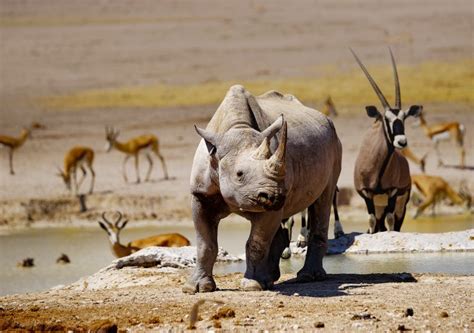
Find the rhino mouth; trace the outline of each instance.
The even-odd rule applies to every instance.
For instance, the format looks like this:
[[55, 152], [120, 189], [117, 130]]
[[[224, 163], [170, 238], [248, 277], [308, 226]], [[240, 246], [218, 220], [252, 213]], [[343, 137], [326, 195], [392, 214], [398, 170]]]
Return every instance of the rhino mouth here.
[[275, 211], [280, 210], [283, 206], [285, 202], [286, 198], [286, 196], [281, 194], [272, 196], [264, 193], [260, 193], [257, 198], [257, 203], [266, 210], [269, 211]]

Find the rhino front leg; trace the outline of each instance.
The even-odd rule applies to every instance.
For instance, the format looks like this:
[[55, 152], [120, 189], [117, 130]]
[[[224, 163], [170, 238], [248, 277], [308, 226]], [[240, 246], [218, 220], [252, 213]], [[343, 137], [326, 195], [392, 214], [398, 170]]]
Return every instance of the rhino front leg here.
[[192, 195], [192, 207], [194, 226], [195, 224], [197, 247], [197, 261], [195, 269], [193, 273], [183, 288], [183, 292], [191, 293], [200, 292], [211, 292], [216, 290], [216, 285], [213, 276], [213, 267], [217, 256], [218, 250], [217, 233], [219, 221], [229, 214], [222, 208], [226, 206], [221, 197], [206, 198], [208, 197]]
[[[251, 230], [249, 238], [246, 244], [246, 271], [241, 282], [241, 286], [243, 290], [250, 291], [269, 289], [273, 287], [274, 277], [274, 271], [271, 266], [270, 262], [274, 263], [277, 250], [272, 254], [272, 258], [269, 259], [270, 249], [275, 236], [280, 228], [281, 217], [282, 213], [279, 211], [277, 212], [269, 212], [258, 214], [255, 218], [251, 219]], [[277, 258], [281, 255], [280, 251]]]
[[319, 281], [325, 279], [326, 273], [323, 267], [323, 258], [326, 253], [328, 245], [328, 233], [329, 221], [331, 209], [331, 205], [334, 193], [335, 187], [329, 185], [312, 205], [308, 207], [308, 225], [309, 229], [308, 246], [305, 262], [303, 268], [298, 272], [296, 281], [301, 282]]

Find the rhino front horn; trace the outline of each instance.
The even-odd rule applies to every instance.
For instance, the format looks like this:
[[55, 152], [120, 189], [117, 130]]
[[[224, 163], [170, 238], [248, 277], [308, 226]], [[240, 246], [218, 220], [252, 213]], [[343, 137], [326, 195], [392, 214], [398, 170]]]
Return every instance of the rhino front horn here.
[[271, 176], [277, 178], [284, 178], [286, 173], [286, 154], [287, 132], [287, 123], [288, 122], [284, 121], [281, 134], [280, 136], [278, 148], [270, 158], [266, 161], [265, 166], [265, 171]]

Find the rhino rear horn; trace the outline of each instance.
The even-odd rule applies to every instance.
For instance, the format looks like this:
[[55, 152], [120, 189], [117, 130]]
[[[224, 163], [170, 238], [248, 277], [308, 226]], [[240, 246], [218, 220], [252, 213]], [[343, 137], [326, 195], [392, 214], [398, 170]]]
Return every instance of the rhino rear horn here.
[[253, 158], [260, 160], [265, 160], [271, 157], [270, 145], [269, 138], [265, 136], [261, 144], [253, 154]]
[[264, 130], [261, 133], [263, 137], [267, 137], [270, 139], [282, 128], [284, 121], [284, 119], [283, 115], [281, 115], [269, 126]]
[[216, 150], [217, 135], [209, 131], [200, 128], [195, 125], [194, 125], [196, 132], [205, 140], [206, 146], [210, 155], [211, 155], [215, 154]]
[[284, 178], [286, 173], [286, 154], [287, 132], [287, 122], [283, 120], [282, 134], [281, 132], [278, 148], [270, 158], [266, 161], [265, 165], [265, 169], [268, 174], [273, 177], [278, 178]]

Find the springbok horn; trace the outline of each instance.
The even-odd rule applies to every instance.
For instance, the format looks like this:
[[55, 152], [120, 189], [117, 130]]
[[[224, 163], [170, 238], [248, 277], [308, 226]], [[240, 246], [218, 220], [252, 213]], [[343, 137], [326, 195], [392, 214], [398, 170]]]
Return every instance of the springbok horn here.
[[372, 87], [376, 93], [385, 110], [390, 109], [390, 106], [383, 94], [369, 73], [358, 57], [352, 49], [351, 47], [350, 50], [359, 65], [366, 76]]
[[110, 227], [112, 227], [112, 224], [107, 220], [106, 216], [106, 212], [103, 212], [102, 214], [102, 218], [106, 224]]
[[288, 122], [284, 121], [278, 147], [274, 154], [265, 162], [265, 171], [270, 175], [276, 178], [284, 178], [286, 173], [286, 163], [285, 159], [286, 155], [287, 131], [287, 123]]
[[389, 46], [389, 50], [391, 58], [393, 70], [394, 79], [395, 83], [395, 106], [397, 109], [401, 109], [401, 98], [400, 89], [399, 78], [398, 76], [396, 63], [391, 49]]
[[120, 211], [116, 211], [117, 215], [118, 213], [118, 218], [116, 220], [114, 224], [117, 228], [119, 228], [118, 225], [121, 220], [122, 220], [123, 216], [123, 215]]
[[259, 160], [265, 160], [271, 157], [270, 145], [268, 137], [265, 137], [262, 142], [260, 146], [257, 149], [252, 156], [256, 159]]

